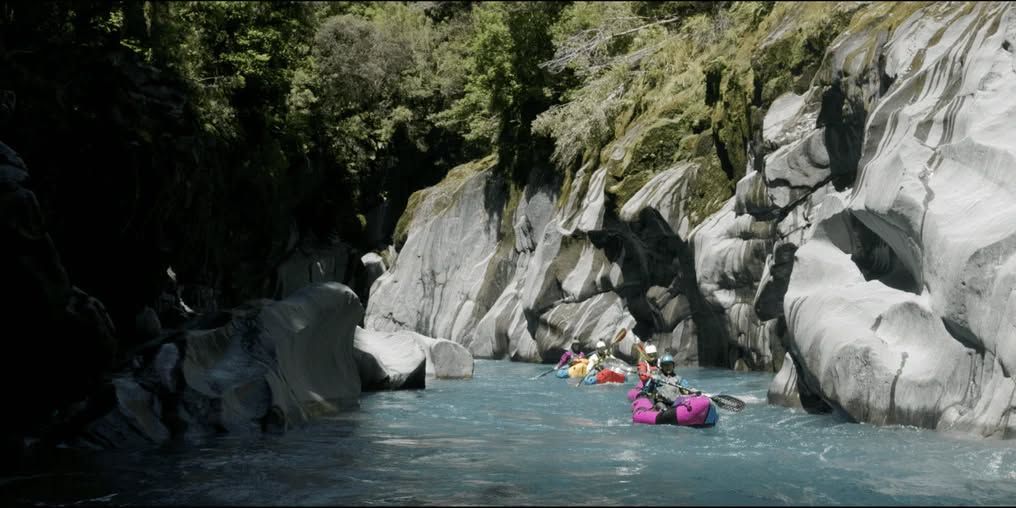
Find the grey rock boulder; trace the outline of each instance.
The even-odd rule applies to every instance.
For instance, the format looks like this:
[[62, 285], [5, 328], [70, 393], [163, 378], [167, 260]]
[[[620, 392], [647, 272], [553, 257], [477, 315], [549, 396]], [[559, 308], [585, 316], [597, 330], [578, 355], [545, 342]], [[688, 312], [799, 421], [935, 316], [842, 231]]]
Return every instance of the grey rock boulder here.
[[335, 282], [307, 285], [281, 301], [259, 300], [210, 319], [199, 320], [191, 324], [196, 328], [175, 334], [150, 355], [136, 374], [113, 379], [114, 406], [90, 423], [80, 435], [80, 441], [104, 447], [122, 447], [165, 442], [173, 433], [196, 439], [219, 432], [256, 433], [268, 426], [286, 428], [300, 425], [315, 418], [357, 406], [361, 388], [360, 374], [353, 353], [354, 330], [363, 312], [356, 295], [347, 287]]
[[[427, 369], [427, 353], [420, 344], [414, 332], [405, 331], [385, 332], [371, 331], [356, 326], [354, 348], [364, 354], [372, 358], [381, 369], [378, 374], [371, 374], [375, 381], [372, 385], [363, 386], [365, 391], [424, 388]], [[370, 359], [361, 357], [362, 365], [371, 371], [375, 370]]]
[[472, 378], [474, 366], [473, 355], [465, 347], [448, 339], [427, 337], [414, 333], [413, 337], [424, 350], [426, 357], [426, 373], [428, 377], [455, 379]]
[[366, 271], [367, 276], [365, 284], [368, 289], [368, 293], [374, 282], [384, 273], [387, 268], [382, 257], [376, 253], [370, 252], [361, 257], [360, 259]]

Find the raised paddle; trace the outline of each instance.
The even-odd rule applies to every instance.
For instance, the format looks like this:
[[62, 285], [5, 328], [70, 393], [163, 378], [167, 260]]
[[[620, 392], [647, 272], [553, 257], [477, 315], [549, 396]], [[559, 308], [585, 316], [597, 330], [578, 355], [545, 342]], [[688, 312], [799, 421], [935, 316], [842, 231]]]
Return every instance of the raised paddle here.
[[[627, 333], [627, 328], [621, 328], [615, 337], [609, 345], [607, 345], [606, 352], [609, 352], [611, 348], [623, 340]], [[588, 372], [587, 375], [581, 377], [575, 387], [578, 387], [582, 385], [585, 377], [588, 377]]]
[[730, 395], [721, 394], [715, 395], [706, 394], [696, 389], [684, 387], [672, 382], [664, 380], [661, 376], [653, 378], [658, 382], [678, 388], [682, 393], [689, 394], [697, 394], [706, 396], [716, 404], [719, 408], [734, 412], [739, 412], [743, 410], [746, 404], [743, 400], [737, 398]]
[[648, 362], [649, 358], [644, 348], [643, 343], [639, 342], [634, 345], [634, 347], [638, 354], [640, 359], [644, 360]]

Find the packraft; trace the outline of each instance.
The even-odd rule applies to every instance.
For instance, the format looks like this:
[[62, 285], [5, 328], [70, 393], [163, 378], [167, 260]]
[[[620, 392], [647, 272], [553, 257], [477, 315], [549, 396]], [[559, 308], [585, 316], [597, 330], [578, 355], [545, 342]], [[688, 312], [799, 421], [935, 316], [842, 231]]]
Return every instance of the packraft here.
[[627, 374], [631, 371], [631, 367], [621, 360], [613, 357], [609, 357], [602, 363], [602, 368], [596, 371], [587, 373], [582, 382], [586, 384], [625, 383], [627, 379]]
[[708, 396], [696, 395], [678, 396], [670, 407], [660, 407], [654, 403], [652, 399], [641, 392], [644, 383], [640, 382], [632, 389], [628, 391], [628, 397], [632, 402], [632, 422], [642, 424], [665, 424], [695, 427], [713, 427], [718, 421], [719, 416], [715, 406]]

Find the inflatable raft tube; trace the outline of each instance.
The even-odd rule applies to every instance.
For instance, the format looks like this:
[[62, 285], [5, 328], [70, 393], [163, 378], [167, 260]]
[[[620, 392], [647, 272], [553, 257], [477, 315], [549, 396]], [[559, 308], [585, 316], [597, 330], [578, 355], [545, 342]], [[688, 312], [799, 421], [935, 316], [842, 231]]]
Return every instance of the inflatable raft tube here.
[[649, 398], [641, 394], [642, 383], [640, 382], [632, 389], [628, 391], [627, 396], [631, 402], [633, 423], [654, 425], [665, 424], [695, 427], [699, 428], [712, 427], [718, 422], [719, 416], [716, 408], [708, 396], [702, 395], [679, 396], [671, 407], [664, 410], [657, 408]]

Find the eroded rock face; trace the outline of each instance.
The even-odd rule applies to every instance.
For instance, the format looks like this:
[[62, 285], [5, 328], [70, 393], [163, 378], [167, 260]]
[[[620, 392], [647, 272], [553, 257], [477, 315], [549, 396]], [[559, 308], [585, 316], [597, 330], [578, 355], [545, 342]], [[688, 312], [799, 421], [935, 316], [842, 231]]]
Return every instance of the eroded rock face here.
[[720, 341], [721, 364], [732, 368], [739, 359], [755, 370], [770, 370], [775, 356], [782, 356], [782, 350], [773, 351], [771, 347], [779, 345], [773, 339], [769, 324], [761, 321], [754, 310], [754, 298], [776, 233], [771, 222], [757, 221], [749, 214], [735, 215], [735, 198], [731, 198], [720, 211], [709, 218], [693, 232], [692, 239], [694, 244], [697, 281], [709, 312], [717, 316], [725, 333], [712, 338]]
[[[811, 199], [814, 212], [798, 241], [783, 307], [790, 338], [788, 349], [800, 368], [798, 375], [825, 402], [859, 421], [903, 424], [970, 432], [993, 437], [1010, 437], [1016, 425], [1009, 418], [1016, 388], [1010, 374], [1016, 361], [1015, 321], [1016, 245], [1016, 185], [1010, 174], [1016, 165], [1016, 150], [1009, 127], [1016, 115], [1013, 53], [1004, 47], [1016, 32], [1016, 14], [1009, 4], [934, 5], [916, 12], [887, 37], [862, 33], [841, 37], [830, 50], [830, 75], [859, 85], [841, 86], [843, 109], [862, 103], [868, 110], [854, 188]], [[874, 58], [859, 60], [852, 51], [865, 44], [874, 44]], [[851, 148], [828, 148], [831, 160], [843, 160]], [[759, 300], [759, 306], [772, 310], [772, 304]], [[784, 391], [774, 383], [770, 395]]]
[[[693, 357], [687, 335], [690, 312], [680, 289], [655, 291], [650, 305], [648, 288], [672, 286], [678, 270], [673, 255], [645, 247], [645, 242], [681, 241], [657, 210], [653, 219], [641, 213], [651, 205], [632, 206], [630, 223], [613, 218], [603, 219], [602, 180], [606, 168], [577, 176], [601, 193], [598, 201], [593, 190], [584, 197], [571, 196], [563, 208], [557, 209], [554, 187], [536, 181], [526, 187], [511, 215], [513, 235], [499, 238], [496, 227], [501, 214], [488, 214], [483, 190], [492, 176], [491, 170], [482, 171], [460, 184], [452, 204], [431, 218], [419, 218], [394, 266], [375, 283], [365, 325], [381, 330], [404, 329], [432, 336], [444, 336], [466, 347], [473, 356], [528, 361], [553, 361], [576, 338], [590, 351], [597, 340], [609, 341], [622, 327], [631, 331], [616, 347], [619, 354], [632, 360], [639, 319], [632, 314], [634, 305], [649, 323], [657, 321], [665, 328], [659, 337]], [[669, 208], [676, 201], [669, 192], [646, 193], [662, 203], [664, 212], [679, 224], [680, 209]]]
[[552, 362], [571, 339], [578, 338], [587, 349], [622, 326], [633, 330], [618, 352], [629, 354], [636, 338], [652, 340], [684, 362], [777, 371], [769, 400], [820, 412], [838, 409], [857, 420], [955, 429], [1006, 436], [1015, 387], [1010, 377], [1015, 359], [1016, 199], [1010, 172], [1016, 157], [1010, 126], [1014, 117], [1014, 8], [1007, 4], [935, 4], [886, 24], [884, 7], [847, 6], [855, 22], [830, 47], [808, 90], [776, 98], [749, 148], [749, 170], [721, 209], [692, 229], [688, 191], [698, 166], [687, 162], [662, 167], [618, 209], [612, 171], [630, 162], [634, 128], [572, 174], [565, 198], [552, 186], [528, 184], [514, 209], [486, 206], [492, 174], [485, 170], [420, 206], [440, 213], [416, 215], [398, 262], [375, 283], [379, 295], [367, 312], [368, 327], [410, 330], [464, 344], [475, 356]]
[[[433, 205], [429, 200], [421, 204], [421, 224], [415, 225], [398, 257], [387, 272], [374, 282], [364, 324], [367, 329], [381, 331], [412, 330], [430, 337], [446, 337], [461, 344], [492, 303], [486, 295], [498, 282], [494, 274], [488, 273], [488, 261], [497, 248], [500, 217], [504, 202], [501, 186], [491, 171], [486, 170], [467, 177], [451, 193], [451, 197], [433, 196], [451, 200], [451, 206], [430, 217], [426, 216]], [[500, 293], [495, 286], [493, 293]]]

